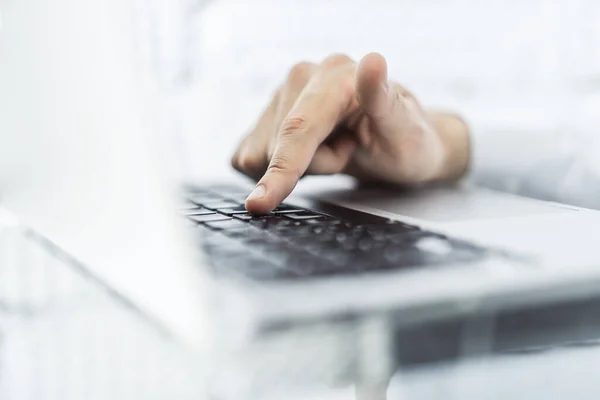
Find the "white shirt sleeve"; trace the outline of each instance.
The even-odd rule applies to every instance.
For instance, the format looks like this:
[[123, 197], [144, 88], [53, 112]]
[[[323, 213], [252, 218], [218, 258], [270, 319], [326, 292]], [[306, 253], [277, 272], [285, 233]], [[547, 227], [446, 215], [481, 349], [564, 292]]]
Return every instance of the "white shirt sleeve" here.
[[519, 110], [503, 110], [497, 108], [491, 112], [467, 111], [466, 120], [471, 132], [471, 152], [472, 156], [469, 178], [474, 184], [545, 200], [562, 202], [583, 207], [600, 209], [600, 112], [592, 112], [600, 108], [582, 106], [576, 110], [540, 110], [537, 116], [526, 108]]

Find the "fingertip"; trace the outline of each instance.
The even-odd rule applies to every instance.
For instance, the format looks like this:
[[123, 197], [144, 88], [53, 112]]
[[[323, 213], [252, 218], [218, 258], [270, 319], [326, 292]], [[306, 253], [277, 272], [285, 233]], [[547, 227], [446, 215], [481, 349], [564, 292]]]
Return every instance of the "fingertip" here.
[[267, 191], [265, 185], [261, 183], [259, 183], [246, 199], [245, 204], [246, 209], [252, 214], [258, 214], [260, 215], [269, 213], [275, 207], [271, 207], [269, 200], [267, 197]]
[[357, 82], [358, 86], [370, 85], [383, 83], [387, 81], [387, 72], [388, 68], [386, 59], [379, 53], [369, 53], [360, 60], [357, 71]]
[[357, 71], [356, 82], [358, 102], [367, 113], [373, 117], [385, 114], [388, 110], [385, 106], [388, 100], [389, 89], [387, 81], [387, 64], [385, 58], [377, 53], [370, 53], [361, 60]]
[[276, 206], [272, 206], [266, 199], [246, 199], [245, 206], [246, 210], [251, 214], [256, 215], [265, 215], [270, 213]]
[[252, 214], [261, 215], [268, 214], [280, 204], [292, 191], [296, 185], [297, 181], [281, 172], [266, 171], [268, 172], [261, 178], [256, 187], [246, 200], [245, 205], [246, 209]]

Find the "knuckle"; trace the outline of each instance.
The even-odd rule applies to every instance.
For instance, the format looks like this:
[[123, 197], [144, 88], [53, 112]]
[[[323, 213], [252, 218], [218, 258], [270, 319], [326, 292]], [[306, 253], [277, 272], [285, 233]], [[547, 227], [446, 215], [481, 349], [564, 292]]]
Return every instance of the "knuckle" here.
[[288, 82], [298, 84], [306, 83], [311, 75], [313, 64], [308, 62], [301, 62], [294, 65], [291, 69], [288, 74]]
[[344, 54], [338, 53], [333, 53], [325, 58], [322, 63], [323, 66], [328, 67], [339, 67], [353, 62], [351, 58], [348, 56]]
[[261, 168], [263, 164], [262, 157], [256, 154], [248, 154], [240, 157], [239, 162], [239, 168], [244, 172], [255, 171]]
[[236, 170], [241, 172], [240, 169], [238, 161], [238, 157], [237, 154], [232, 157], [230, 162], [233, 169], [234, 168]]
[[284, 156], [280, 155], [274, 155], [268, 167], [267, 172], [275, 174], [283, 174], [290, 175], [299, 180], [301, 174], [298, 168], [293, 167], [289, 159]]
[[295, 116], [291, 117], [286, 117], [282, 122], [279, 133], [279, 136], [283, 138], [291, 138], [303, 135], [307, 130], [308, 121], [305, 117], [301, 116]]

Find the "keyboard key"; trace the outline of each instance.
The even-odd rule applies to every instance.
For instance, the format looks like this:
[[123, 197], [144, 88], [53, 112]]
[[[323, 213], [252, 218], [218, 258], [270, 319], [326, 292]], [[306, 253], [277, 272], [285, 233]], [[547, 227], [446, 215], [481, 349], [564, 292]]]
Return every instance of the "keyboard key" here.
[[186, 192], [188, 195], [188, 197], [194, 196], [207, 195], [213, 195], [211, 196], [217, 195], [209, 190], [210, 189], [204, 188], [192, 187], [188, 187], [187, 189], [186, 187]]
[[365, 235], [364, 236], [375, 241], [385, 241], [387, 236], [387, 234], [384, 230], [370, 229], [365, 231]]
[[336, 267], [339, 269], [339, 267], [344, 267], [349, 265], [353, 262], [352, 257], [352, 253], [341, 249], [335, 249], [328, 252], [323, 253], [323, 257]]
[[254, 229], [253, 233], [250, 235], [240, 239], [240, 241], [244, 246], [252, 248], [263, 245], [267, 245], [273, 241], [274, 236], [262, 230], [249, 225], [249, 227]]
[[305, 211], [302, 209], [282, 204], [273, 210], [272, 213], [276, 215], [291, 214], [301, 213]]
[[203, 205], [209, 203], [213, 203], [224, 200], [220, 196], [216, 195], [208, 194], [195, 194], [197, 195], [192, 195], [187, 199], [191, 202], [198, 205]]
[[388, 235], [387, 240], [388, 241], [393, 244], [407, 246], [405, 245], [410, 245], [414, 243], [421, 238], [433, 235], [434, 234], [419, 230], [412, 230], [414, 231], [409, 231], [397, 233], [393, 233]]
[[226, 200], [215, 200], [217, 201], [202, 203], [203, 206], [208, 209], [215, 210], [229, 208], [234, 208], [238, 206], [239, 206], [239, 204], [235, 202]]
[[222, 234], [218, 231], [214, 231], [207, 228], [204, 228], [202, 233], [200, 237], [201, 242], [201, 246], [206, 252], [215, 248], [222, 247], [226, 249], [237, 247], [241, 247], [237, 241]]
[[413, 248], [405, 248], [392, 245], [385, 248], [383, 252], [383, 257], [389, 264], [408, 267], [413, 266], [423, 265], [423, 254], [417, 251]]
[[231, 216], [241, 214], [247, 214], [249, 215], [244, 205], [238, 205], [234, 207], [225, 208], [221, 208], [217, 209], [218, 212], [227, 215]]
[[232, 216], [236, 219], [244, 221], [250, 221], [254, 219], [254, 216], [253, 216], [249, 214], [235, 214]]
[[254, 226], [258, 228], [264, 229], [269, 221], [269, 216], [252, 216], [252, 218], [248, 220], [249, 223]]
[[301, 220], [307, 220], [320, 219], [325, 217], [323, 215], [310, 213], [306, 212], [308, 213], [301, 213], [285, 214], [284, 216], [287, 218], [300, 221]]
[[256, 232], [263, 232], [248, 224], [244, 224], [244, 226], [240, 228], [222, 230], [218, 232], [220, 232], [224, 235], [230, 238], [237, 239], [241, 239], [249, 237], [258, 233]]
[[260, 281], [277, 279], [281, 274], [282, 270], [259, 255], [247, 252], [240, 248], [235, 250], [230, 254], [222, 254], [209, 256], [209, 261], [213, 268], [217, 274], [234, 278], [246, 278]]
[[383, 247], [382, 242], [382, 241], [375, 240], [370, 238], [363, 238], [358, 241], [357, 246], [358, 250], [359, 250], [363, 252], [370, 252], [376, 248], [379, 247]]
[[178, 209], [184, 212], [186, 212], [189, 210], [197, 209], [200, 208], [197, 204], [190, 202], [184, 202], [180, 205], [179, 205]]
[[291, 232], [296, 232], [297, 228], [301, 227], [301, 222], [282, 218], [277, 217], [273, 218], [266, 218], [264, 224], [263, 228], [275, 233], [278, 232], [283, 232], [292, 229]]
[[196, 222], [201, 223], [217, 221], [222, 221], [232, 219], [229, 217], [224, 215], [218, 214], [213, 214], [209, 215], [191, 215], [187, 217], [189, 218]]
[[219, 184], [217, 185], [212, 185], [208, 188], [213, 192], [218, 193], [225, 197], [233, 195], [237, 195], [244, 194], [248, 195], [252, 189], [248, 189], [246, 188], [233, 185], [225, 184]]
[[186, 211], [186, 215], [206, 215], [215, 214], [215, 211], [209, 210], [205, 208], [199, 207], [198, 208], [192, 209]]
[[246, 201], [248, 194], [249, 196], [250, 191], [249, 191], [242, 194], [238, 194], [228, 195], [226, 198], [226, 200], [235, 202], [235, 203], [244, 205]]
[[283, 245], [278, 246], [269, 246], [265, 248], [261, 249], [261, 254], [270, 262], [284, 269], [292, 260], [295, 254]]
[[347, 242], [355, 242], [357, 238], [352, 232], [339, 232], [335, 234], [335, 239], [337, 243], [342, 244], [346, 243]]
[[283, 269], [286, 273], [285, 277], [290, 278], [295, 278], [308, 277], [327, 274], [325, 273], [338, 268], [333, 268], [330, 262], [324, 259], [316, 257], [308, 253], [300, 252], [296, 252]]
[[221, 230], [247, 229], [249, 225], [239, 220], [233, 219], [228, 219], [226, 220], [219, 220], [206, 222], [204, 225], [212, 229]]

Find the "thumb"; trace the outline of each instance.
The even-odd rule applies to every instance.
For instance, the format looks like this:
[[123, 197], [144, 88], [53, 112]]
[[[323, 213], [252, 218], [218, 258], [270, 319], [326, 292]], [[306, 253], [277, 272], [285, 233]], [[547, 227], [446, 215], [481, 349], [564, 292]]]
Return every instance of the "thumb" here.
[[397, 127], [405, 113], [405, 107], [404, 98], [396, 92], [401, 89], [394, 85], [390, 86], [388, 83], [388, 72], [387, 63], [384, 57], [377, 53], [371, 53], [362, 58], [358, 66], [356, 76], [356, 84], [358, 101], [360, 105], [365, 112], [382, 132]]

